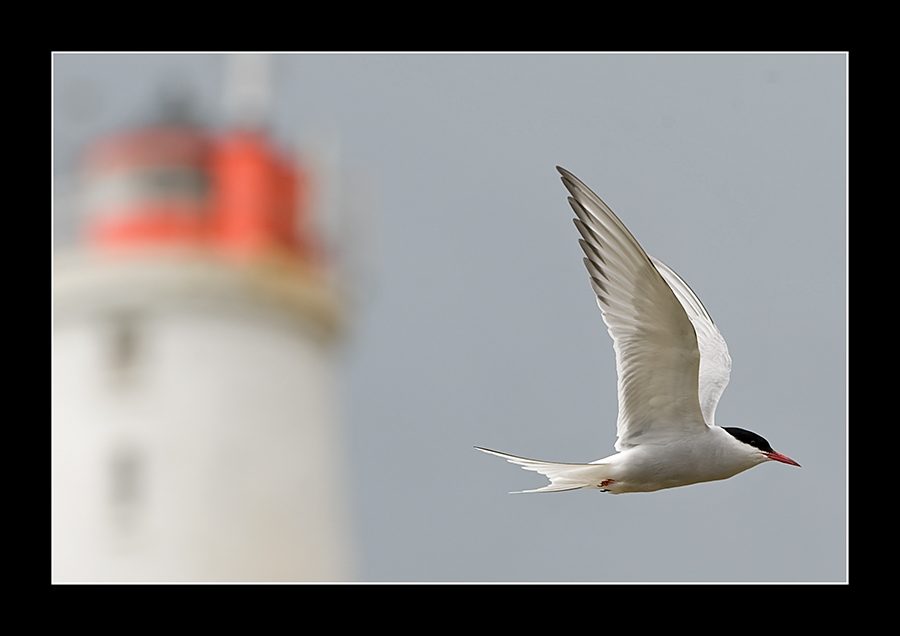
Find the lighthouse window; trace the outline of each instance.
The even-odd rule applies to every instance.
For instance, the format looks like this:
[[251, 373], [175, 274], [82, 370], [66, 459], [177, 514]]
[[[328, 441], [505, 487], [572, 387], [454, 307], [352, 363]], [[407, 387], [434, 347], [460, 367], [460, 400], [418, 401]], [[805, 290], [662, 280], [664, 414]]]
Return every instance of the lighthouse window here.
[[110, 370], [114, 381], [118, 383], [127, 383], [134, 379], [134, 375], [141, 359], [143, 346], [141, 328], [141, 322], [136, 315], [129, 313], [113, 315], [110, 326], [108, 350]]
[[141, 469], [138, 454], [132, 450], [121, 450], [114, 454], [111, 464], [111, 495], [113, 504], [117, 506], [126, 506], [136, 504], [141, 499]]

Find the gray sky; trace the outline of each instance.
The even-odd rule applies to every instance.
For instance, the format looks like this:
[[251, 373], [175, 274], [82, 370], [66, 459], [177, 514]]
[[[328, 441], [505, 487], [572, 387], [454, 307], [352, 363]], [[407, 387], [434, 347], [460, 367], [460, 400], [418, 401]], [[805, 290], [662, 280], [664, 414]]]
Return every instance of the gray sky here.
[[[371, 581], [838, 581], [846, 579], [847, 192], [846, 187], [846, 55], [834, 54], [306, 54], [274, 57], [271, 131], [284, 144], [338, 135], [343, 169], [371, 190], [366, 213], [353, 216], [365, 255], [349, 262], [359, 306], [340, 356], [343, 420], [361, 577]], [[557, 164], [573, 172], [606, 201], [648, 251], [678, 272], [701, 298], [727, 341], [733, 360], [733, 375], [717, 411], [716, 424], [752, 429], [804, 468], [768, 463], [728, 480], [653, 493], [613, 495], [592, 491], [521, 495], [506, 492], [543, 485], [545, 478], [474, 450], [473, 444], [548, 461], [587, 462], [613, 453], [617, 407], [614, 353], [590, 288]], [[223, 123], [221, 55], [76, 55], [54, 56], [56, 174], [71, 172], [78, 148], [94, 135], [149, 118], [161, 85], [186, 85], [206, 123]], [[57, 240], [67, 241], [73, 224], [63, 217], [56, 220]]]

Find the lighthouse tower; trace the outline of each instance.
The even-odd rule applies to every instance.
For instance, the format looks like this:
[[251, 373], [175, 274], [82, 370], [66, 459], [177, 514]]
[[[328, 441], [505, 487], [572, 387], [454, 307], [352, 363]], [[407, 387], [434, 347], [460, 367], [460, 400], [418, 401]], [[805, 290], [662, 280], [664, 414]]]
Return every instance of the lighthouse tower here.
[[85, 151], [82, 168], [86, 216], [84, 243], [77, 252], [56, 256], [53, 293], [54, 313], [52, 463], [52, 578], [56, 581], [341, 581], [353, 576], [331, 353], [341, 331], [342, 313], [310, 215], [311, 182], [302, 166], [282, 151], [258, 128], [239, 127], [221, 132], [185, 124], [167, 123], [122, 131], [98, 140]]

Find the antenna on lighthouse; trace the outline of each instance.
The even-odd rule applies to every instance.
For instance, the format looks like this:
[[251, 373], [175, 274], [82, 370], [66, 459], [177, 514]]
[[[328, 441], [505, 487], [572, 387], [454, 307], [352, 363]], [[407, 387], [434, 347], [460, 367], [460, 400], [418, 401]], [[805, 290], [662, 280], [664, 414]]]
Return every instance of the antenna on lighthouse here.
[[268, 54], [258, 53], [229, 54], [225, 61], [225, 106], [227, 122], [238, 127], [255, 129], [262, 128], [267, 120], [271, 99], [271, 59]]

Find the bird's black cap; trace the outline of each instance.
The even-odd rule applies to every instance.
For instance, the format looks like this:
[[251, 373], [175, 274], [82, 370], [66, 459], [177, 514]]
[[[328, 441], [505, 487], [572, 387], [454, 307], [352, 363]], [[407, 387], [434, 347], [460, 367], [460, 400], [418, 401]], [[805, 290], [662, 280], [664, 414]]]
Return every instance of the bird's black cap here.
[[750, 431], [735, 427], [724, 427], [722, 428], [739, 441], [754, 447], [766, 453], [773, 453], [775, 452], [766, 439], [759, 435]]

